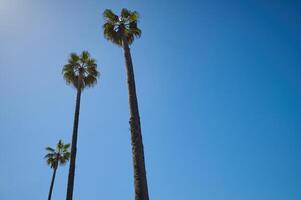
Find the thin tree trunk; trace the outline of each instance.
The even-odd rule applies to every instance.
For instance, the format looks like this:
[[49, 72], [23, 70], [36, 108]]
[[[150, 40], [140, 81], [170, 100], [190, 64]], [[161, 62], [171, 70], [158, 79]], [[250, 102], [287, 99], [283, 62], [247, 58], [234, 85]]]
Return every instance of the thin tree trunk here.
[[136, 93], [134, 74], [132, 62], [129, 45], [125, 39], [123, 41], [123, 46], [126, 65], [127, 78], [129, 98], [130, 116], [131, 140], [132, 148], [132, 152], [134, 172], [135, 199], [136, 200], [149, 200], [148, 191], [147, 180], [145, 166], [144, 153], [142, 137], [141, 131], [139, 111], [138, 108], [138, 103]]
[[[72, 135], [71, 154], [70, 163], [68, 179], [67, 192], [66, 200], [72, 200], [73, 196], [74, 181], [75, 171], [76, 156], [77, 148], [77, 143], [78, 129], [79, 117], [80, 107], [81, 93], [80, 84], [78, 84], [77, 95], [76, 99], [76, 103], [74, 119], [73, 133]], [[77, 82], [80, 83], [80, 81]]]
[[48, 200], [51, 200], [52, 193], [55, 179], [57, 168], [57, 166], [56, 166], [53, 171], [53, 174], [51, 183], [48, 197]]

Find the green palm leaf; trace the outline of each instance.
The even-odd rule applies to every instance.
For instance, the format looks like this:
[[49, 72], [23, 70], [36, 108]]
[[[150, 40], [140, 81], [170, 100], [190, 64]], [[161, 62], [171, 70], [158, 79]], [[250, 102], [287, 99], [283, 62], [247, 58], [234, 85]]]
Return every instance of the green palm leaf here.
[[118, 22], [119, 18], [118, 20], [118, 16], [113, 13], [112, 10], [108, 9], [106, 9], [103, 14], [105, 18], [106, 19], [107, 19], [114, 23]]
[[62, 70], [63, 76], [67, 84], [72, 85], [78, 90], [78, 86], [82, 91], [85, 87], [90, 87], [94, 86], [97, 82], [97, 79], [99, 75], [99, 73], [97, 70], [97, 65], [95, 59], [91, 58], [89, 52], [85, 51], [83, 51], [79, 56], [75, 53], [71, 53], [67, 64], [64, 65]]
[[119, 17], [110, 10], [108, 9], [104, 11], [103, 15], [105, 19], [105, 22], [103, 26], [103, 30], [105, 38], [110, 41], [119, 46], [123, 46], [123, 40], [125, 39], [129, 45], [132, 44], [135, 38], [139, 38], [141, 35], [141, 31], [138, 27], [137, 25], [139, 17], [139, 16], [138, 12], [134, 11], [130, 11], [126, 9], [122, 9], [121, 13]]
[[45, 158], [48, 165], [50, 165], [51, 168], [55, 168], [58, 165], [64, 165], [70, 158], [70, 154], [69, 150], [70, 144], [63, 144], [65, 143], [61, 140], [59, 140], [59, 141], [57, 144], [55, 149], [48, 147], [44, 148], [49, 152], [43, 157]]
[[54, 149], [50, 147], [48, 147], [44, 148], [48, 151], [52, 152], [56, 151]]

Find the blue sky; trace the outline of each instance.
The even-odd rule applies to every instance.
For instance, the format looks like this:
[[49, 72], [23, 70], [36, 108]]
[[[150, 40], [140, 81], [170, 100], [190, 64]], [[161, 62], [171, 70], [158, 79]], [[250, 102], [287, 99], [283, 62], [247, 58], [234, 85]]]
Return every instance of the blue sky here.
[[[122, 7], [136, 10], [141, 14], [140, 27], [144, 33], [131, 47], [136, 77], [150, 194], [151, 199], [196, 200], [266, 200], [301, 199], [301, 55], [301, 3], [296, 1], [155, 1], [120, 1], [0, 0], [0, 91], [0, 199], [7, 200], [27, 199], [38, 200], [47, 198], [52, 172], [43, 159], [45, 146], [53, 146], [60, 139], [70, 142], [74, 114], [75, 90], [65, 84], [61, 74], [61, 70], [71, 52], [89, 51], [98, 63], [101, 74], [97, 87], [83, 91], [81, 108], [74, 198], [94, 200], [103, 199], [133, 199], [133, 186], [126, 79], [122, 49], [105, 40], [101, 28], [103, 22], [102, 13], [107, 7], [118, 13]], [[59, 168], [52, 199], [65, 199], [68, 166]]]

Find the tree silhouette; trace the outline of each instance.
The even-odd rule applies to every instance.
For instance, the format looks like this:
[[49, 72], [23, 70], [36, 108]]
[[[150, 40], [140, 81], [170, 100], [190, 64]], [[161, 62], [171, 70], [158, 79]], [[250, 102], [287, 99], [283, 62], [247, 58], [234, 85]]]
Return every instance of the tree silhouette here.
[[53, 170], [53, 174], [50, 187], [48, 198], [48, 200], [51, 200], [52, 193], [55, 179], [57, 169], [59, 165], [65, 165], [68, 161], [70, 157], [70, 153], [69, 150], [70, 144], [63, 144], [65, 143], [61, 140], [59, 140], [59, 142], [57, 144], [55, 149], [54, 149], [50, 147], [46, 147], [47, 154], [46, 154], [44, 158], [46, 159], [47, 163]]
[[141, 36], [141, 31], [138, 27], [137, 24], [139, 16], [136, 11], [130, 11], [126, 9], [122, 9], [120, 17], [118, 16], [111, 11], [112, 10], [106, 9], [103, 14], [105, 21], [103, 28], [105, 38], [117, 45], [123, 48], [124, 52], [125, 61], [127, 74], [127, 80], [129, 100], [130, 114], [130, 124], [131, 136], [132, 152], [134, 172], [135, 200], [149, 200], [144, 157], [144, 153], [141, 130], [140, 119], [138, 107], [138, 102], [136, 92], [134, 73], [131, 55], [129, 46], [133, 43], [134, 39]]
[[80, 55], [74, 54], [76, 53], [71, 53], [67, 64], [65, 64], [62, 71], [64, 78], [68, 84], [73, 85], [77, 91], [74, 119], [71, 148], [71, 155], [69, 171], [68, 178], [67, 193], [66, 200], [72, 200], [73, 196], [75, 169], [76, 160], [77, 144], [78, 128], [80, 107], [81, 93], [86, 87], [90, 87], [94, 86], [97, 82], [97, 77], [99, 76], [99, 72], [97, 70], [97, 65], [95, 59], [91, 58], [89, 53], [87, 51], [83, 51]]

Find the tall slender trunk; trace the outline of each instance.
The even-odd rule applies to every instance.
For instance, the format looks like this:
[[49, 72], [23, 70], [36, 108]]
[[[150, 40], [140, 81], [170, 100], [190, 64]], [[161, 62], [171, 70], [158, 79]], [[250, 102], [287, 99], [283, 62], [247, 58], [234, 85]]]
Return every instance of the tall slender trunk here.
[[[81, 90], [80, 81], [78, 81], [77, 89], [77, 93], [75, 110], [74, 121], [72, 138], [71, 149], [71, 154], [69, 172], [68, 178], [67, 193], [66, 200], [72, 200], [73, 196], [74, 181], [75, 171], [76, 156], [77, 148], [77, 144], [78, 128], [79, 118], [80, 106], [81, 94]], [[79, 78], [78, 78], [79, 80], [81, 79]]]
[[56, 166], [54, 168], [52, 178], [49, 192], [48, 199], [49, 200], [51, 200], [52, 193], [55, 179], [57, 168], [57, 163]]
[[142, 137], [141, 130], [140, 119], [138, 107], [138, 103], [136, 93], [134, 74], [132, 61], [129, 46], [125, 38], [123, 42], [124, 55], [126, 64], [127, 79], [128, 87], [129, 98], [130, 116], [130, 122], [129, 120], [130, 125], [131, 135], [132, 153], [134, 173], [135, 198], [135, 200], [149, 200], [148, 191], [147, 180], [145, 166], [144, 153]]

